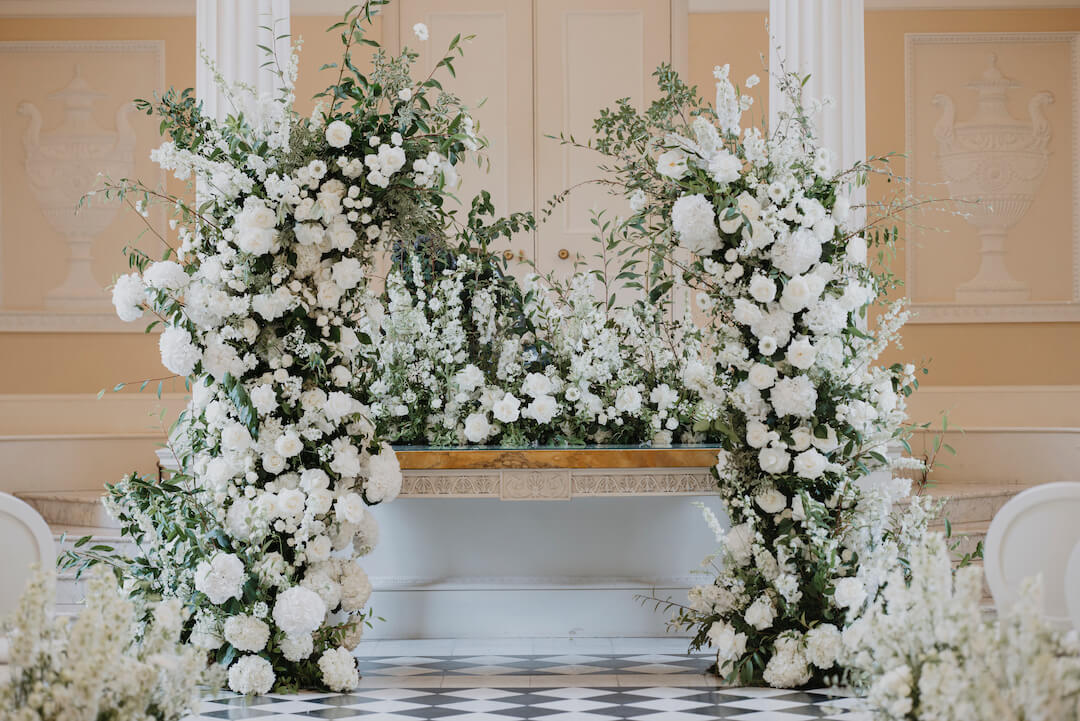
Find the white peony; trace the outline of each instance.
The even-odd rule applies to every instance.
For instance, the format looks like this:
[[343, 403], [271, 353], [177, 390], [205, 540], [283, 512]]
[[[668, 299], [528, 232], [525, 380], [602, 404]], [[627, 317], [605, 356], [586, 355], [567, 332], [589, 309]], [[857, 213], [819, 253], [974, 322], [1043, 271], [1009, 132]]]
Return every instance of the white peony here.
[[726, 150], [718, 150], [709, 157], [709, 173], [717, 183], [724, 184], [734, 182], [740, 178], [743, 164], [739, 157]]
[[339, 421], [347, 416], [351, 415], [357, 411], [358, 401], [346, 392], [335, 391], [328, 394], [323, 409], [326, 416], [333, 421]]
[[270, 691], [276, 679], [271, 663], [262, 657], [254, 655], [244, 655], [229, 668], [228, 677], [229, 688], [236, 693], [247, 695], [254, 694], [264, 694]]
[[780, 298], [780, 306], [789, 313], [797, 313], [805, 308], [817, 298], [812, 295], [811, 286], [806, 277], [798, 276], [788, 281], [784, 288]]
[[146, 301], [146, 289], [142, 280], [136, 273], [119, 276], [113, 285], [112, 300], [118, 317], [125, 322], [131, 322], [140, 318], [144, 312], [142, 306]]
[[525, 378], [521, 388], [523, 393], [534, 398], [544, 395], [550, 395], [555, 388], [550, 378], [543, 374], [537, 373], [529, 373]]
[[351, 257], [345, 257], [334, 264], [332, 268], [332, 277], [335, 284], [343, 290], [349, 290], [357, 287], [364, 278], [364, 266], [359, 259]]
[[789, 415], [805, 418], [813, 416], [816, 409], [817, 397], [817, 391], [809, 377], [801, 376], [780, 379], [770, 391], [770, 400], [777, 415], [781, 417]]
[[196, 568], [194, 576], [195, 589], [206, 595], [212, 604], [218, 605], [222, 604], [232, 598], [240, 598], [242, 594], [242, 589], [247, 577], [243, 562], [234, 554], [219, 553], [207, 561], [201, 561]]
[[228, 452], [236, 454], [242, 453], [246, 451], [251, 447], [252, 439], [249, 431], [243, 424], [234, 421], [229, 423], [222, 429], [221, 436], [221, 443], [222, 449]]
[[771, 432], [767, 425], [759, 421], [754, 420], [747, 423], [747, 427], [746, 438], [747, 444], [753, 448], [761, 448], [769, 443]]
[[325, 129], [325, 137], [327, 142], [331, 147], [338, 148], [343, 148], [348, 145], [352, 134], [352, 129], [346, 122], [339, 120], [335, 120], [328, 124]]
[[196, 366], [202, 357], [202, 351], [192, 340], [191, 333], [184, 328], [176, 326], [167, 326], [159, 338], [159, 347], [163, 365], [171, 372], [181, 376], [189, 376], [193, 374]]
[[677, 149], [672, 149], [661, 154], [657, 160], [657, 172], [663, 176], [675, 180], [681, 179], [688, 171], [688, 156], [684, 151]]
[[298, 455], [303, 450], [304, 446], [303, 442], [296, 432], [291, 430], [284, 433], [275, 440], [274, 447], [275, 452], [284, 458], [290, 458]]
[[277, 502], [276, 506], [277, 514], [283, 518], [291, 518], [300, 515], [304, 511], [306, 504], [306, 494], [302, 491], [298, 489], [285, 489], [277, 493]]
[[699, 255], [708, 255], [719, 248], [720, 238], [715, 224], [716, 216], [715, 209], [711, 202], [702, 194], [682, 195], [672, 206], [672, 227], [680, 241], [680, 245]]
[[318, 665], [322, 675], [323, 683], [332, 690], [345, 692], [354, 689], [359, 683], [359, 675], [356, 664], [356, 660], [346, 648], [336, 648], [325, 651], [319, 659]]
[[244, 614], [228, 617], [224, 624], [224, 634], [225, 640], [239, 651], [259, 652], [265, 647], [270, 635], [269, 626], [261, 620], [252, 616]]
[[278, 406], [276, 393], [272, 385], [268, 383], [263, 383], [255, 387], [249, 391], [249, 397], [259, 414], [265, 416], [270, 415]]
[[319, 628], [324, 620], [327, 610], [322, 598], [315, 592], [302, 586], [294, 586], [279, 594], [274, 606], [272, 616], [275, 623], [287, 636], [294, 637], [309, 635]]

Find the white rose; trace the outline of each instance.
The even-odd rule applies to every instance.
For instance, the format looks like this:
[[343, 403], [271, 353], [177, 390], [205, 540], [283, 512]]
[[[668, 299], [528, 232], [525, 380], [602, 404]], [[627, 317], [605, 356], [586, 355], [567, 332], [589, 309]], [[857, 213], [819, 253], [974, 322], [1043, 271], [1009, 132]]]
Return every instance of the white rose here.
[[859, 579], [848, 577], [837, 581], [834, 588], [834, 602], [841, 608], [856, 609], [861, 606], [867, 595], [864, 585]]
[[759, 453], [759, 464], [762, 470], [771, 474], [779, 474], [787, 471], [789, 464], [790, 458], [789, 454], [782, 449], [773, 446], [761, 449]]
[[553, 389], [552, 381], [546, 375], [538, 373], [529, 373], [525, 378], [522, 387], [522, 392], [525, 394], [535, 398], [544, 395], [550, 395]]
[[350, 395], [344, 392], [334, 391], [328, 395], [323, 409], [326, 416], [333, 421], [338, 421], [347, 416], [352, 414], [356, 411], [357, 401]]
[[549, 395], [537, 395], [522, 413], [523, 416], [531, 418], [540, 424], [546, 424], [551, 422], [558, 410], [558, 405], [553, 397]]
[[[777, 514], [784, 510], [787, 506], [787, 497], [775, 488], [766, 491], [755, 496], [755, 501], [760, 508], [766, 513], [771, 514]], [[787, 463], [786, 454], [785, 452], [784, 468], [786, 469]]]
[[827, 458], [815, 449], [808, 449], [797, 455], [794, 462], [793, 469], [795, 473], [804, 478], [812, 480], [820, 477], [824, 472], [828, 463]]
[[480, 413], [472, 413], [466, 418], [464, 426], [464, 431], [466, 439], [472, 443], [480, 443], [486, 440], [489, 436], [491, 432], [491, 425], [488, 420], [486, 414]]
[[289, 518], [294, 517], [303, 513], [306, 503], [306, 494], [302, 491], [298, 489], [283, 489], [277, 495], [277, 499], [276, 510], [278, 515], [283, 518]]
[[749, 220], [753, 221], [759, 218], [761, 210], [761, 206], [755, 197], [744, 191], [740, 195], [736, 197], [736, 203], [740, 212], [746, 216]]
[[317, 563], [328, 559], [332, 550], [332, 543], [328, 536], [321, 534], [306, 542], [305, 549], [308, 563]]
[[776, 380], [778, 374], [776, 368], [770, 365], [758, 362], [754, 364], [751, 368], [748, 375], [748, 382], [754, 387], [760, 390], [764, 390], [773, 386]]
[[303, 449], [304, 445], [298, 434], [294, 431], [288, 431], [278, 437], [274, 444], [274, 448], [277, 453], [284, 458], [290, 458], [299, 454]]
[[776, 286], [773, 280], [759, 273], [755, 273], [751, 279], [749, 285], [749, 292], [754, 299], [760, 303], [768, 303], [774, 300], [776, 295]]
[[511, 394], [506, 392], [503, 398], [493, 404], [492, 409], [492, 413], [497, 420], [503, 423], [511, 423], [517, 420], [520, 416], [520, 401]]
[[325, 132], [325, 136], [326, 140], [331, 147], [338, 148], [342, 148], [349, 144], [352, 133], [351, 127], [343, 121], [336, 120], [327, 125]]
[[790, 279], [785, 286], [780, 298], [780, 304], [783, 309], [790, 313], [795, 313], [804, 309], [814, 299], [811, 294], [811, 288], [806, 278], [800, 276]]
[[767, 595], [761, 595], [744, 611], [744, 620], [751, 626], [759, 630], [763, 630], [771, 626], [775, 618], [776, 613], [773, 604]]
[[763, 423], [759, 421], [749, 421], [747, 425], [746, 441], [752, 448], [762, 448], [768, 443], [770, 431], [768, 427]]
[[792, 431], [792, 449], [798, 452], [804, 451], [810, 447], [813, 441], [813, 435], [810, 429], [805, 426], [800, 426]]
[[747, 639], [745, 634], [738, 632], [729, 623], [718, 621], [712, 624], [707, 632], [707, 636], [711, 645], [717, 649], [717, 655], [719, 660], [724, 662], [738, 659], [745, 653]]
[[221, 443], [223, 448], [227, 451], [235, 453], [241, 453], [247, 450], [251, 446], [252, 439], [248, 430], [241, 424], [237, 422], [232, 422], [223, 429], [221, 436]]
[[803, 370], [807, 370], [812, 367], [816, 359], [817, 352], [813, 345], [808, 338], [803, 337], [796, 340], [788, 346], [786, 357], [789, 363], [796, 368]]

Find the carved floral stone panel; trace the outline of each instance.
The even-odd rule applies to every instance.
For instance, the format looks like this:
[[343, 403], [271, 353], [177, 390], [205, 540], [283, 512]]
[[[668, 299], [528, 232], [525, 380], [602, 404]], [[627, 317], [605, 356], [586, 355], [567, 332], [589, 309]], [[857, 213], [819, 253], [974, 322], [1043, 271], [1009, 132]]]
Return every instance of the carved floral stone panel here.
[[1078, 157], [1080, 58], [1080, 35], [1073, 33], [974, 33], [907, 35], [907, 173], [914, 179], [916, 196], [952, 199], [949, 211], [910, 212], [906, 246], [907, 291], [917, 314], [916, 322], [976, 322], [1080, 320], [1080, 231], [1077, 176], [1080, 172]]

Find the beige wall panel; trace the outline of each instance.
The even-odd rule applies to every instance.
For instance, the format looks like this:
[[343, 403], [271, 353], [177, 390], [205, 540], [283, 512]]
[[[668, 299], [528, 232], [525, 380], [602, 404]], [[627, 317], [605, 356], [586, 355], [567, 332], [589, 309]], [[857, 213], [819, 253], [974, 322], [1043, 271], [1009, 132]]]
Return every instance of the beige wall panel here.
[[907, 45], [907, 140], [909, 165], [918, 195], [966, 200], [949, 207], [960, 214], [943, 212], [919, 213], [919, 224], [910, 227], [907, 272], [909, 293], [922, 321], [1024, 321], [1080, 319], [1077, 246], [1080, 236], [1076, 227], [1074, 139], [1076, 128], [1074, 85], [1080, 81], [1077, 34], [987, 34], [909, 35]]
[[[113, 178], [139, 177], [156, 186], [164, 177], [149, 160], [149, 150], [158, 144], [156, 121], [134, 111], [132, 97], [150, 97], [164, 88], [164, 47], [159, 41], [0, 42], [0, 146], [0, 186], [3, 192], [0, 220], [2, 309], [17, 313], [0, 313], [0, 326], [18, 330], [117, 330], [123, 325], [113, 318], [106, 288], [126, 266], [120, 250], [146, 229], [143, 220], [114, 203], [96, 203], [76, 213], [75, 206], [82, 194], [100, 185], [99, 171]], [[155, 211], [148, 219], [158, 232], [165, 231], [164, 214]], [[158, 255], [164, 246], [148, 240], [141, 246]]]
[[[488, 190], [499, 214], [533, 209], [533, 189], [532, 4], [529, 0], [459, 0], [451, 4], [440, 0], [403, 0], [399, 4], [399, 43], [421, 52], [417, 70], [430, 75], [455, 35], [475, 35], [473, 39], [463, 44], [464, 56], [455, 60], [456, 78], [441, 68], [437, 72], [444, 87], [457, 95], [471, 108], [480, 132], [491, 143], [485, 154], [490, 163], [480, 167], [471, 161], [461, 170], [463, 184], [456, 194], [460, 201], [460, 216], [467, 214], [472, 198], [482, 190]], [[531, 237], [516, 238], [512, 250], [532, 256]], [[412, 27], [420, 21], [429, 27], [430, 38], [423, 43], [413, 35]], [[491, 249], [502, 252], [512, 248], [504, 238]]]
[[[592, 122], [600, 109], [613, 105], [617, 99], [628, 96], [639, 109], [657, 95], [652, 74], [658, 64], [671, 61], [670, 4], [654, 0], [545, 0], [536, 6], [537, 189], [540, 205], [565, 188], [599, 178], [596, 155], [564, 146], [546, 136], [565, 132], [582, 141], [592, 136]], [[576, 189], [538, 232], [536, 262], [540, 270], [565, 275], [572, 269], [575, 256], [580, 253], [595, 267], [597, 247], [592, 241], [593, 231], [589, 216], [593, 209], [606, 209], [608, 218], [628, 213], [625, 199], [611, 197], [601, 185], [587, 185]], [[564, 249], [569, 257], [559, 257]]]

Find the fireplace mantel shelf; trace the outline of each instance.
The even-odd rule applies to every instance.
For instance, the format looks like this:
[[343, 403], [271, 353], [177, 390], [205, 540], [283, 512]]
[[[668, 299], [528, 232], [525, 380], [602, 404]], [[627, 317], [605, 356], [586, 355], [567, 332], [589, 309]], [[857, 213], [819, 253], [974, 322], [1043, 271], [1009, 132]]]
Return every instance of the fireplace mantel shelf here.
[[[665, 448], [616, 447], [596, 446], [577, 448], [533, 448], [529, 449], [477, 448], [456, 449], [403, 447], [397, 449], [403, 475], [401, 498], [489, 498], [505, 500], [567, 500], [578, 497], [599, 497], [708, 494], [715, 491], [715, 481], [710, 472], [716, 459], [717, 447], [690, 446]], [[175, 470], [177, 465], [169, 449], [159, 449], [159, 466], [164, 470]]]

